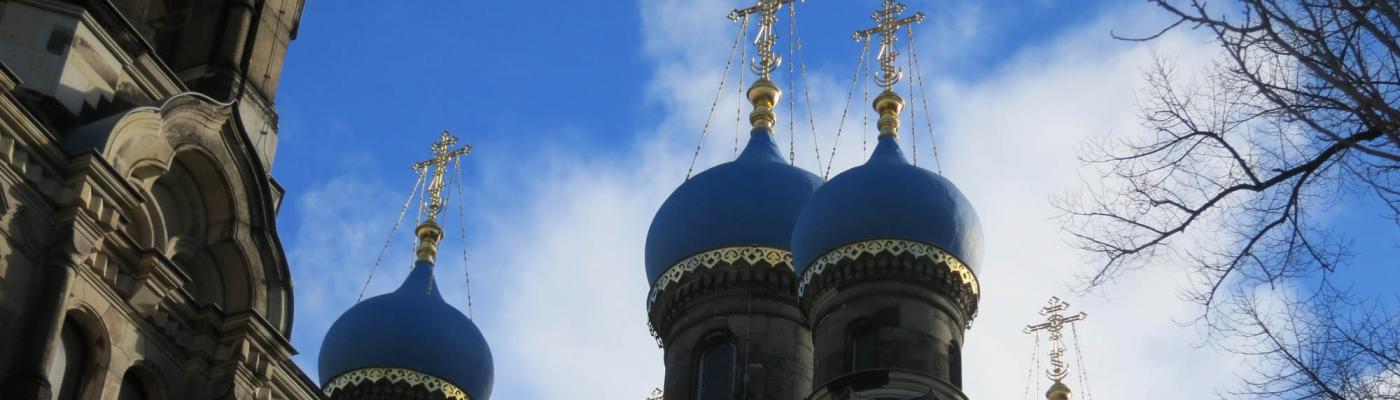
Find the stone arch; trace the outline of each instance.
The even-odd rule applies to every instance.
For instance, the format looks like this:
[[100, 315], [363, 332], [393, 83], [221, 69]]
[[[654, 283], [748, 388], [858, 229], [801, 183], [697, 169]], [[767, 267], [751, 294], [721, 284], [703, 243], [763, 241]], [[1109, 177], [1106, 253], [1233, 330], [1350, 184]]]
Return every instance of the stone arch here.
[[120, 385], [116, 389], [116, 398], [122, 399], [123, 391], [132, 390], [127, 386], [133, 383], [139, 385], [141, 393], [139, 399], [150, 400], [162, 400], [170, 398], [170, 388], [162, 376], [170, 376], [158, 372], [156, 368], [142, 361], [137, 361], [123, 371], [121, 375]]
[[81, 303], [71, 305], [65, 314], [63, 327], [73, 326], [80, 332], [84, 341], [84, 349], [87, 354], [85, 362], [81, 369], [82, 373], [77, 399], [94, 400], [101, 398], [103, 389], [112, 359], [112, 336], [109, 326], [91, 306]]
[[182, 145], [167, 165], [167, 170], [151, 183], [147, 191], [160, 213], [164, 231], [164, 254], [191, 279], [186, 289], [197, 301], [233, 310], [254, 307], [255, 294], [249, 283], [255, 281], [258, 270], [243, 253], [248, 250], [238, 243], [236, 230], [247, 217], [241, 216], [228, 178], [204, 148], [192, 145]]
[[[72, 153], [95, 151], [111, 164], [116, 173], [134, 186], [143, 196], [140, 206], [127, 210], [133, 234], [139, 245], [163, 252], [196, 281], [202, 276], [219, 281], [219, 290], [200, 290], [201, 283], [190, 284], [196, 295], [229, 311], [254, 309], [286, 334], [290, 328], [291, 303], [290, 278], [283, 253], [273, 231], [275, 210], [272, 204], [271, 185], [237, 118], [232, 118], [234, 106], [197, 93], [183, 93], [149, 107], [139, 107], [80, 128], [64, 138], [64, 146]], [[189, 273], [207, 268], [215, 270], [207, 273]]]
[[693, 371], [691, 392], [696, 400], [732, 398], [743, 391], [739, 375], [741, 370], [738, 343], [734, 334], [728, 329], [716, 329], [702, 336], [696, 344], [692, 357], [694, 366]]

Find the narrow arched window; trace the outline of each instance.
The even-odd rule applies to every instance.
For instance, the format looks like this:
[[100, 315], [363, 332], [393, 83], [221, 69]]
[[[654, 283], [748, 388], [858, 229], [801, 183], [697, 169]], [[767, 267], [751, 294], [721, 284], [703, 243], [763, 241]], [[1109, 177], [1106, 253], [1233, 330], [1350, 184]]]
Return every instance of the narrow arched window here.
[[90, 355], [88, 349], [85, 345], [84, 334], [73, 322], [69, 321], [64, 323], [59, 339], [56, 344], [53, 360], [49, 367], [49, 375], [54, 400], [73, 400], [78, 399], [86, 364]]
[[150, 394], [149, 390], [139, 377], [134, 369], [128, 371], [124, 374], [117, 398], [119, 400], [151, 400]]
[[953, 341], [948, 345], [949, 375], [950, 381], [955, 387], [962, 388], [961, 348], [957, 342]]
[[699, 362], [697, 370], [696, 400], [734, 400], [736, 381], [736, 348], [732, 341], [726, 340], [716, 340], [705, 347], [699, 358]]
[[851, 325], [849, 336], [849, 371], [856, 371], [877, 368], [877, 346], [878, 326], [867, 321], [859, 321]]

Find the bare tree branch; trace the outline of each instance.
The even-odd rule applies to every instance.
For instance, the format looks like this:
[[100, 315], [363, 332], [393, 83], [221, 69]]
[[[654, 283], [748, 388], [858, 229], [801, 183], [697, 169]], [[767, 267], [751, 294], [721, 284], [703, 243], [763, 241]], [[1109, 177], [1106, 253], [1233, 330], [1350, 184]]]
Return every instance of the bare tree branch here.
[[[1374, 196], [1383, 206], [1376, 210], [1400, 227], [1400, 4], [1392, 0], [1235, 0], [1233, 10], [1209, 8], [1202, 0], [1148, 0], [1172, 18], [1162, 29], [1140, 37], [1111, 35], [1126, 41], [1152, 41], [1186, 28], [1208, 34], [1222, 50], [1218, 61], [1185, 80], [1174, 64], [1160, 57], [1145, 75], [1147, 84], [1140, 97], [1142, 121], [1151, 135], [1090, 143], [1080, 160], [1100, 170], [1103, 179], [1086, 193], [1056, 202], [1065, 215], [1065, 230], [1080, 249], [1097, 257], [1100, 263], [1083, 277], [1083, 290], [1096, 289], [1126, 272], [1175, 254], [1192, 273], [1193, 283], [1184, 295], [1202, 307], [1199, 319], [1223, 336], [1255, 339], [1255, 345], [1241, 353], [1258, 358], [1257, 375], [1243, 379], [1244, 389], [1235, 394], [1256, 398], [1385, 399], [1400, 397], [1400, 325], [1395, 317], [1377, 310], [1343, 311], [1345, 306], [1361, 307], [1348, 292], [1332, 288], [1328, 278], [1352, 257], [1346, 231], [1313, 221], [1315, 215], [1350, 195]], [[1280, 317], [1260, 310], [1257, 290], [1286, 297], [1293, 292]]]

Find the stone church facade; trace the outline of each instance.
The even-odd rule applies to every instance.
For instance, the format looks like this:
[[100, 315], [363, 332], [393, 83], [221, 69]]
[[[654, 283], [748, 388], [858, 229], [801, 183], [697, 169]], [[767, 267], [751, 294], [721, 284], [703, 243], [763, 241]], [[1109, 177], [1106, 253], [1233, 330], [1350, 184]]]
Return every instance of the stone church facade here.
[[291, 362], [292, 282], [274, 220], [284, 191], [270, 175], [278, 138], [275, 98], [285, 52], [296, 35], [303, 5], [300, 0], [0, 0], [0, 339], [0, 399], [322, 399], [317, 387]]

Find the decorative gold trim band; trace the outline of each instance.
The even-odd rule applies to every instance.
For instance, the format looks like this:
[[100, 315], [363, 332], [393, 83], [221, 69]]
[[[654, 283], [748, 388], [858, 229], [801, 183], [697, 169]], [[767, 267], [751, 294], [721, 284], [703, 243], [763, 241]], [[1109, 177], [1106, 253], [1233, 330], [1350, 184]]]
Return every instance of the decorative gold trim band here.
[[936, 263], [947, 265], [951, 273], [959, 277], [962, 283], [970, 289], [972, 295], [979, 295], [980, 287], [973, 271], [959, 259], [939, 247], [919, 242], [897, 239], [878, 239], [853, 243], [833, 250], [818, 258], [803, 272], [798, 289], [799, 297], [805, 293], [805, 289], [815, 276], [822, 274], [827, 268], [847, 260], [853, 260], [865, 255], [875, 255], [887, 252], [896, 256], [910, 254], [916, 257], [928, 257]]
[[323, 389], [324, 393], [329, 397], [336, 391], [354, 385], [359, 385], [365, 382], [377, 382], [386, 380], [391, 383], [407, 383], [413, 386], [421, 386], [431, 392], [441, 392], [447, 399], [458, 400], [471, 400], [470, 396], [458, 387], [442, 379], [416, 371], [401, 368], [380, 367], [354, 370], [340, 375], [329, 381]]
[[784, 267], [790, 271], [792, 267], [792, 254], [788, 251], [776, 248], [756, 246], [744, 246], [742, 247], [725, 247], [700, 253], [685, 259], [671, 266], [654, 284], [648, 297], [647, 306], [649, 311], [661, 292], [671, 285], [680, 281], [688, 274], [700, 268], [710, 269], [721, 264], [732, 264], [741, 260], [751, 265], [756, 265], [760, 262], [765, 262], [776, 267]]

